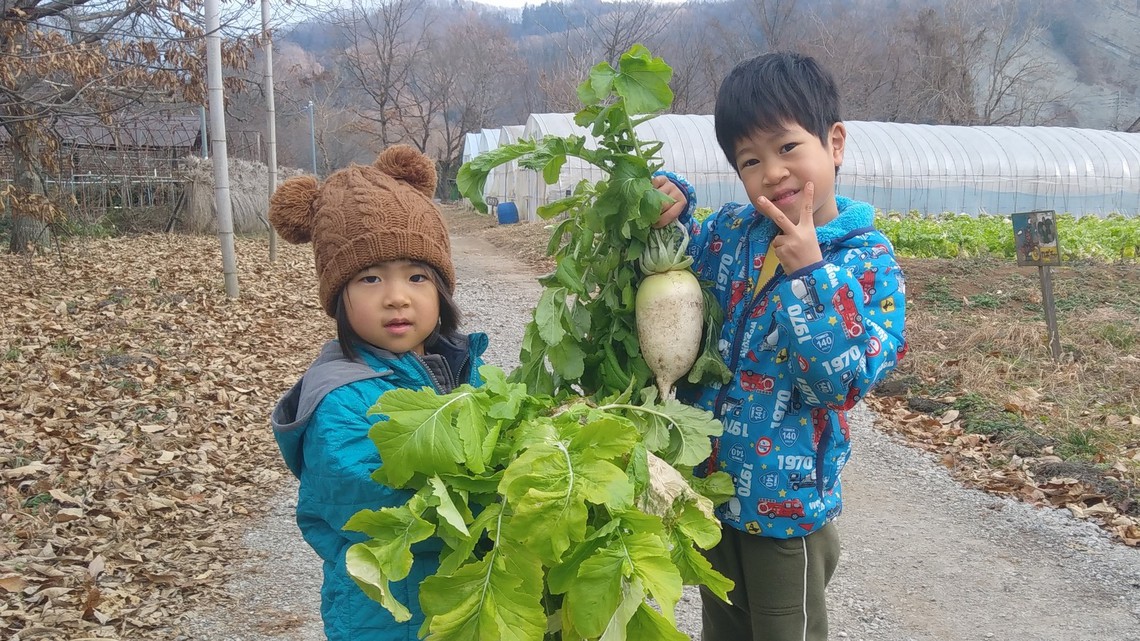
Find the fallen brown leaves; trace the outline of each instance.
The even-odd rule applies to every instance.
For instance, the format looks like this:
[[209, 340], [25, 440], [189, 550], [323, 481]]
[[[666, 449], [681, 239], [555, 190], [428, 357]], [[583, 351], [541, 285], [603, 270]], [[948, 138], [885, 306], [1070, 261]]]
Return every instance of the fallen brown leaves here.
[[[1019, 456], [1010, 442], [995, 442], [989, 435], [965, 432], [958, 410], [951, 409], [938, 416], [910, 410], [904, 397], [871, 396], [866, 402], [878, 413], [880, 427], [904, 437], [909, 444], [933, 453], [957, 479], [994, 494], [1018, 499], [1034, 505], [1068, 509], [1074, 516], [1095, 522], [1125, 544], [1140, 548], [1140, 518], [1124, 513], [1135, 508], [1125, 503], [1128, 499], [1115, 495], [1106, 480], [1123, 481], [1129, 471], [1125, 463], [1120, 462], [1094, 475], [1087, 474], [1084, 467], [1067, 463], [1049, 447], [1043, 448], [1038, 456]], [[1033, 391], [1012, 394], [1009, 403], [1014, 407]], [[1130, 452], [1133, 461], [1140, 462], [1140, 449]], [[946, 397], [937, 400], [953, 404], [955, 397]]]
[[64, 245], [62, 257], [0, 257], [0, 280], [6, 287], [0, 314], [0, 530], [0, 637], [11, 639], [98, 637], [138, 640], [172, 638], [182, 616], [199, 605], [221, 601], [249, 517], [263, 514], [268, 496], [281, 488], [284, 473], [266, 418], [277, 397], [293, 382], [333, 330], [318, 309], [310, 248], [282, 246], [277, 264], [269, 265], [265, 239], [237, 239], [242, 298], [225, 300], [216, 238], [156, 235]]
[[1135, 301], [1140, 298], [1140, 266], [1133, 264], [1080, 263], [1053, 271], [1062, 354], [1058, 363], [1050, 357], [1037, 271], [992, 258], [952, 260], [901, 259], [907, 278], [907, 326], [911, 352], [881, 391], [892, 399], [880, 399], [881, 425], [906, 437], [912, 443], [935, 452], [964, 481], [996, 493], [1017, 497], [1032, 503], [1066, 508], [1078, 517], [1093, 520], [1127, 545], [1140, 545], [1140, 410], [1140, 379], [1136, 375], [1140, 354], [1140, 324]]

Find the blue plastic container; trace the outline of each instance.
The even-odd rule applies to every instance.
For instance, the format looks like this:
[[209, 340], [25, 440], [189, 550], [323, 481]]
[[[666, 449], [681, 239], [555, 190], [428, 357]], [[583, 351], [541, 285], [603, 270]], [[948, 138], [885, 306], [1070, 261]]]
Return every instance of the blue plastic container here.
[[518, 210], [516, 204], [512, 202], [500, 202], [496, 208], [497, 219], [499, 224], [513, 224], [519, 222]]

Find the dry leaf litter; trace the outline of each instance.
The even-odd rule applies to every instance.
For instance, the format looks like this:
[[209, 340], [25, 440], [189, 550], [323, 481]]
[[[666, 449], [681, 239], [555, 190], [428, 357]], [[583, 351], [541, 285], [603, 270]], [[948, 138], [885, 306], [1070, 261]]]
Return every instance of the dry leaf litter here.
[[273, 402], [305, 366], [324, 329], [317, 308], [310, 249], [282, 246], [277, 264], [269, 265], [265, 239], [237, 239], [242, 297], [234, 302], [224, 298], [216, 237], [156, 236], [68, 243], [61, 257], [0, 258], [0, 279], [8, 288], [0, 319], [0, 478], [3, 482], [0, 549], [0, 637], [18, 640], [102, 637], [138, 640], [170, 638], [165, 630], [192, 608], [226, 599], [224, 587], [248, 515], [264, 512], [266, 499], [280, 488], [284, 475], [266, 419]]
[[[4, 597], [0, 635], [14, 640], [68, 638], [169, 639], [187, 612], [223, 610], [236, 596], [225, 586], [234, 580], [235, 561], [250, 554], [240, 540], [251, 521], [273, 507], [266, 501], [288, 483], [266, 423], [269, 407], [305, 367], [329, 331], [317, 306], [309, 248], [282, 246], [277, 264], [269, 266], [264, 239], [238, 239], [242, 299], [227, 302], [222, 291], [216, 239], [209, 237], [147, 236], [67, 244], [61, 258], [0, 258], [0, 279], [9, 284], [9, 298], [0, 310], [0, 476], [4, 490], [0, 546], [0, 592]], [[1109, 505], [1082, 479], [1057, 475], [1036, 479], [1027, 464], [997, 471], [986, 464], [987, 438], [963, 433], [949, 412], [938, 419], [907, 410], [895, 398], [874, 399], [887, 427], [937, 456], [959, 476], [1004, 495], [1043, 504], [1067, 506], [1074, 515], [1093, 520], [1134, 545], [1136, 523], [1097, 505]], [[859, 612], [862, 630], [873, 637], [888, 627], [870, 598], [846, 597], [850, 589], [841, 577], [835, 591]], [[452, 215], [451, 229], [479, 235], [498, 245], [510, 242], [507, 231], [484, 219]], [[301, 620], [284, 605], [272, 631], [262, 625], [258, 632], [292, 639]], [[530, 224], [524, 260], [542, 269], [543, 224]], [[485, 326], [497, 319], [475, 315], [473, 326]]]

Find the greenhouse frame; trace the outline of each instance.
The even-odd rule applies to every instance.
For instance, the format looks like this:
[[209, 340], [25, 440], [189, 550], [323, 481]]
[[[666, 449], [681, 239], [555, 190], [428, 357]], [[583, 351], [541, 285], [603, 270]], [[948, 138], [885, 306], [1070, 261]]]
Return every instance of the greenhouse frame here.
[[[866, 201], [885, 212], [1000, 214], [1044, 209], [1075, 214], [1140, 216], [1140, 134], [1076, 128], [979, 126], [975, 127], [848, 121], [845, 158], [835, 185], [839, 194]], [[700, 206], [718, 207], [725, 202], [743, 202], [747, 195], [716, 142], [712, 115], [662, 115], [636, 127], [640, 139], [662, 141], [660, 156], [666, 168], [686, 177], [695, 186]], [[546, 185], [537, 172], [504, 165], [489, 178], [485, 195], [517, 204], [521, 219], [535, 220], [537, 208], [565, 196], [580, 180], [601, 180], [603, 172], [577, 159], [569, 159], [555, 185]], [[521, 132], [517, 126], [468, 134], [468, 147], [478, 139], [482, 148], [470, 150], [474, 155], [503, 144], [546, 136], [589, 135], [574, 123], [572, 114], [531, 114]]]

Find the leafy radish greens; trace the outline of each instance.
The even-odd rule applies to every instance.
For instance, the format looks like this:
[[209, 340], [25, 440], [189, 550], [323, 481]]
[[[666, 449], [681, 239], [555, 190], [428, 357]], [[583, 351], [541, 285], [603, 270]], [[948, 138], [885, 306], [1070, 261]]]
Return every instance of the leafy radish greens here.
[[[502, 371], [485, 365], [483, 387], [464, 386], [445, 396], [429, 391], [394, 390], [383, 395], [371, 412], [387, 417], [369, 432], [385, 462], [373, 478], [390, 486], [417, 491], [403, 507], [360, 511], [344, 527], [371, 537], [349, 548], [346, 568], [359, 586], [403, 622], [411, 613], [392, 596], [388, 583], [408, 577], [413, 561], [411, 545], [434, 535], [443, 541], [440, 570], [420, 585], [420, 600], [427, 618], [420, 633], [437, 640], [504, 639], [594, 639], [599, 637], [630, 640], [687, 639], [674, 627], [673, 610], [684, 584], [704, 584], [725, 599], [733, 583], [714, 571], [695, 546], [711, 547], [721, 535], [711, 507], [733, 495], [732, 479], [722, 473], [696, 480], [670, 466], [690, 468], [709, 456], [709, 437], [721, 433], [721, 424], [708, 413], [673, 401], [638, 405], [621, 396], [601, 405], [576, 397], [561, 403], [552, 398], [531, 396], [523, 384], [508, 382]], [[653, 482], [652, 467], [662, 468], [675, 480], [669, 492]], [[649, 596], [663, 609], [661, 613], [646, 604]], [[657, 458], [650, 450], [661, 450], [669, 459]]]

